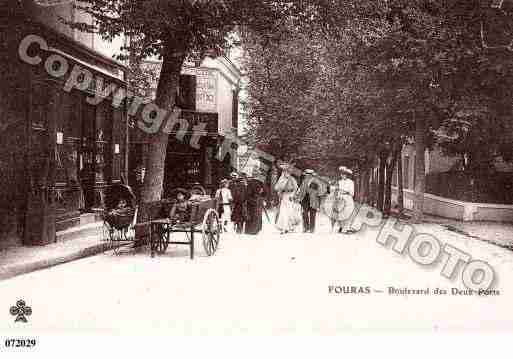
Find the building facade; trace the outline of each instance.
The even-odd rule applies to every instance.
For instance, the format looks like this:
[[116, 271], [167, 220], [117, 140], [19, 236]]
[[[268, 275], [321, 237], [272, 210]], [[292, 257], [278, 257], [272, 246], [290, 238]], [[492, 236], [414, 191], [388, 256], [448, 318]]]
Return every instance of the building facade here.
[[[167, 197], [174, 188], [181, 187], [187, 188], [199, 183], [212, 194], [221, 179], [227, 177], [236, 166], [237, 142], [232, 140], [238, 136], [239, 91], [240, 71], [226, 56], [206, 57], [200, 64], [186, 63], [183, 67], [179, 85], [176, 106], [181, 109], [180, 119], [189, 124], [186, 133], [175, 131], [170, 132], [165, 166], [164, 197]], [[144, 180], [145, 164], [148, 147], [148, 137], [135, 125], [130, 128], [129, 183], [138, 194]], [[160, 73], [161, 62], [156, 61], [148, 61], [143, 64], [155, 73]], [[156, 81], [148, 92], [149, 101], [155, 98], [157, 84]]]
[[85, 15], [76, 11], [70, 3], [54, 6], [40, 6], [36, 1], [20, 1], [17, 8], [2, 9], [6, 19], [2, 28], [2, 47], [0, 51], [4, 67], [0, 77], [3, 84], [0, 88], [0, 145], [4, 151], [0, 159], [0, 167], [5, 175], [0, 179], [0, 248], [22, 245], [42, 245], [55, 242], [64, 230], [95, 220], [95, 212], [103, 206], [104, 190], [109, 184], [122, 181], [127, 171], [127, 118], [124, 104], [113, 106], [113, 95], [98, 103], [91, 100], [109, 83], [119, 89], [126, 89], [126, 67], [110, 58], [115, 45], [102, 41], [98, 36], [78, 32], [67, 27], [59, 18], [91, 21]]

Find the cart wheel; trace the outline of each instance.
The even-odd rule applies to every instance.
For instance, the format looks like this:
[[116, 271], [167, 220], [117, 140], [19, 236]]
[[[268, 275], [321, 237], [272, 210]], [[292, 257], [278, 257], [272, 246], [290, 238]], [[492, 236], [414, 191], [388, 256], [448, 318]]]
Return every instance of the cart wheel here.
[[220, 239], [220, 223], [218, 215], [216, 211], [211, 208], [206, 212], [203, 220], [202, 231], [203, 246], [208, 256], [212, 256], [217, 250]]
[[153, 233], [154, 239], [153, 243], [154, 247], [153, 248], [156, 253], [160, 255], [165, 253], [168, 247], [169, 243], [166, 232], [163, 227], [159, 226], [155, 228]]

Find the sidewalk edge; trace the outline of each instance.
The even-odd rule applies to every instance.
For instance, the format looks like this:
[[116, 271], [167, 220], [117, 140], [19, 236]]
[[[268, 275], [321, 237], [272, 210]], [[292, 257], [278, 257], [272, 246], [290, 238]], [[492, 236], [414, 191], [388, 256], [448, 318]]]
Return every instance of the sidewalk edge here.
[[21, 275], [50, 268], [62, 264], [68, 263], [80, 259], [93, 256], [115, 248], [127, 245], [126, 243], [121, 243], [112, 245], [107, 242], [103, 242], [89, 247], [83, 248], [77, 251], [68, 254], [64, 256], [50, 258], [29, 263], [19, 264], [15, 264], [1, 268], [0, 266], [0, 281], [9, 279]]

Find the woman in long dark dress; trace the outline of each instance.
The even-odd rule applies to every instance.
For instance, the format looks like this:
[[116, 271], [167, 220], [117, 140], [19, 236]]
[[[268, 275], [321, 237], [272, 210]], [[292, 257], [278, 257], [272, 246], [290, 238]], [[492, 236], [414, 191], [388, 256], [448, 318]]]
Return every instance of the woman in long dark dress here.
[[243, 233], [245, 223], [247, 219], [247, 190], [246, 186], [241, 178], [235, 173], [231, 173], [232, 180], [229, 187], [232, 195], [232, 211], [231, 218], [233, 223], [235, 227], [235, 232], [239, 234]]
[[255, 179], [250, 179], [248, 182], [247, 194], [247, 198], [248, 218], [246, 223], [245, 234], [257, 235], [262, 229], [262, 216], [264, 203], [265, 193], [263, 185], [261, 182]]

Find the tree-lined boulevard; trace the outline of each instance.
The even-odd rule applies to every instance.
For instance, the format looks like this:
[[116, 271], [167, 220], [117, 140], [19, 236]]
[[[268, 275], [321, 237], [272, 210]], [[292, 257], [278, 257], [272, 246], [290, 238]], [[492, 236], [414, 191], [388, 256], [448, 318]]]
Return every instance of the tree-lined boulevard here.
[[[360, 200], [372, 204], [387, 214], [392, 210], [391, 192], [392, 174], [399, 164], [400, 153], [405, 144], [415, 144], [415, 191], [414, 220], [420, 221], [423, 209], [423, 195], [426, 189], [424, 154], [426, 149], [438, 144], [447, 154], [462, 156], [465, 170], [473, 181], [488, 175], [494, 158], [500, 156], [509, 161], [512, 129], [507, 119], [511, 116], [510, 94], [512, 65], [509, 47], [512, 5], [502, 1], [499, 8], [491, 1], [476, 0], [443, 2], [434, 0], [354, 1], [313, 0], [299, 3], [284, 1], [251, 3], [236, 0], [189, 2], [131, 1], [111, 2], [88, 0], [80, 7], [96, 20], [95, 26], [77, 22], [68, 24], [83, 31], [97, 31], [110, 39], [123, 33], [132, 39], [120, 58], [130, 59], [136, 78], [140, 78], [140, 58], [159, 56], [163, 62], [158, 82], [156, 103], [161, 109], [171, 112], [175, 104], [177, 77], [185, 60], [242, 45], [245, 54], [243, 69], [248, 79], [246, 104], [248, 131], [245, 137], [251, 146], [278, 158], [293, 158], [306, 165], [313, 160], [322, 163], [324, 171], [331, 172], [341, 160], [350, 159], [358, 174], [361, 189]], [[152, 136], [147, 166], [147, 174], [142, 197], [144, 201], [161, 199], [167, 134], [159, 132]], [[379, 167], [379, 175], [372, 182], [370, 170]], [[402, 210], [404, 204], [400, 193], [398, 206]]]
[[[24, 333], [49, 330], [75, 334], [84, 331], [121, 334], [330, 334], [378, 330], [512, 330], [513, 224], [500, 222], [513, 217], [513, 0], [304, 0], [81, 0], [66, 8], [73, 16], [50, 25], [41, 23], [48, 13], [23, 1], [11, 1], [8, 10], [0, 9], [12, 26], [0, 26], [0, 57], [5, 64], [0, 80], [10, 85], [0, 89], [0, 137], [7, 149], [0, 159], [5, 174], [0, 181], [0, 277], [0, 332]], [[115, 62], [78, 41], [88, 33], [110, 41], [124, 40]], [[61, 26], [74, 35], [73, 40], [57, 30]], [[17, 320], [25, 309], [28, 321]]]

